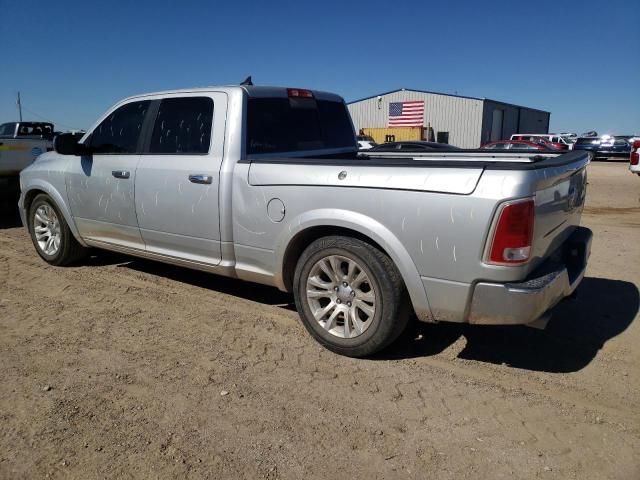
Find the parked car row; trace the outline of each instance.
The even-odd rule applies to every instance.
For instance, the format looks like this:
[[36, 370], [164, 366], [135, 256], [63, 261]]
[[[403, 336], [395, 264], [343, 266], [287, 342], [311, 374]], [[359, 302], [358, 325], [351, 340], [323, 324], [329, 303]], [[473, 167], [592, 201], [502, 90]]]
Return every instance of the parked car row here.
[[556, 151], [560, 149], [543, 140], [534, 141], [522, 140], [501, 140], [499, 141], [490, 142], [481, 146], [482, 149], [497, 150], [542, 150], [547, 151], [549, 150]]
[[574, 150], [582, 150], [591, 152], [596, 159], [611, 158], [629, 158], [631, 151], [634, 135], [605, 135], [597, 137], [582, 137], [578, 138], [574, 146]]
[[559, 150], [570, 150], [574, 142], [569, 137], [565, 137], [555, 134], [515, 134], [510, 137], [511, 140], [520, 141], [527, 141], [543, 145], [547, 147], [552, 147]]
[[[489, 142], [482, 145], [480, 149], [499, 151], [538, 151], [548, 153], [560, 150], [578, 150], [591, 152], [594, 159], [621, 158], [630, 158], [629, 168], [631, 172], [640, 175], [640, 136], [626, 135], [612, 135], [578, 137], [574, 134], [565, 133], [563, 134], [513, 134], [509, 140], [502, 140]], [[380, 153], [392, 154], [401, 153], [439, 152], [463, 150], [455, 146], [441, 143], [424, 141], [401, 141], [376, 144], [371, 137], [359, 135], [357, 138], [359, 150], [364, 154], [370, 157]]]
[[[481, 149], [500, 150], [544, 150], [548, 151], [561, 150], [578, 150], [590, 152], [594, 159], [623, 158], [629, 158], [634, 141], [640, 137], [632, 135], [622, 135], [582, 136], [574, 139], [569, 134], [565, 135], [547, 134], [514, 134], [507, 140], [501, 140], [489, 142], [482, 145]], [[593, 135], [597, 132], [587, 132]]]

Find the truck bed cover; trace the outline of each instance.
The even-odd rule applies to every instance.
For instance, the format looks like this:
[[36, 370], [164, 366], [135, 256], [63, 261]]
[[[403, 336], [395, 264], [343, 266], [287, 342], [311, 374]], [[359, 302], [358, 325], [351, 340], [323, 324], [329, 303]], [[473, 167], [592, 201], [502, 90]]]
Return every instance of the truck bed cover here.
[[351, 157], [286, 157], [282, 156], [270, 157], [253, 156], [239, 163], [285, 164], [298, 165], [366, 166], [379, 167], [389, 167], [462, 168], [481, 168], [489, 170], [535, 170], [562, 166], [577, 162], [582, 166], [590, 161], [590, 156], [587, 152], [577, 151], [535, 154], [527, 153], [496, 153], [483, 150], [465, 150], [456, 152], [401, 153], [390, 155], [386, 152], [380, 155], [362, 154]]

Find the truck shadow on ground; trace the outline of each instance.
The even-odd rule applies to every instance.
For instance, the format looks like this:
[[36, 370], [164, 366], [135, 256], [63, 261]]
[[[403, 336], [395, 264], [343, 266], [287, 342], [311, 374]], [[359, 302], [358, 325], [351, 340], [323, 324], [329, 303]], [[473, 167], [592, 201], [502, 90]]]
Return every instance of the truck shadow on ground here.
[[[590, 363], [607, 341], [623, 332], [634, 321], [640, 305], [640, 293], [633, 283], [610, 279], [586, 277], [578, 289], [578, 297], [574, 300], [567, 300], [558, 305], [546, 329], [540, 330], [522, 326], [476, 326], [450, 323], [426, 324], [413, 319], [405, 332], [395, 343], [371, 359], [376, 360], [394, 360], [437, 355], [453, 345], [461, 337], [465, 337], [466, 345], [457, 357], [476, 361], [507, 365], [523, 369], [560, 373], [578, 371]], [[124, 262], [120, 266], [236, 297], [295, 311], [292, 295], [280, 291], [274, 288], [150, 261], [101, 252], [99, 256], [91, 261], [110, 263]], [[100, 260], [105, 254], [109, 259]]]
[[235, 279], [181, 267], [143, 259], [133, 259], [127, 256], [108, 252], [102, 252], [88, 260], [93, 264], [108, 264], [119, 263], [121, 267], [125, 267], [136, 271], [170, 279], [175, 281], [260, 303], [280, 307], [292, 311], [296, 311], [292, 295], [281, 291], [276, 288]]
[[636, 286], [630, 282], [600, 278], [587, 277], [581, 282], [576, 300], [566, 300], [557, 306], [552, 317], [545, 330], [539, 330], [524, 326], [477, 326], [462, 324], [425, 324], [414, 320], [397, 342], [375, 358], [388, 359], [412, 358], [439, 354], [462, 337], [467, 341], [464, 349], [458, 354], [458, 358], [505, 365], [529, 370], [562, 373], [578, 371], [588, 365], [607, 341], [625, 331], [639, 312], [640, 294]]
[[3, 198], [0, 201], [0, 230], [5, 229], [14, 228], [22, 226], [17, 205], [17, 197], [14, 202], [13, 198], [9, 199]]

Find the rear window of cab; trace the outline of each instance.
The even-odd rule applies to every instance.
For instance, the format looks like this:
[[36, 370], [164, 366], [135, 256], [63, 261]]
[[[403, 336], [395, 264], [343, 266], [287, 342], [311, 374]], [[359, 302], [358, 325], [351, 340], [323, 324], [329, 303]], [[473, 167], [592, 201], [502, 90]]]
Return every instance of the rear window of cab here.
[[352, 125], [346, 108], [343, 102], [320, 100], [313, 98], [249, 98], [247, 109], [247, 131], [246, 148], [247, 154], [288, 153], [340, 148], [355, 147], [355, 138]]

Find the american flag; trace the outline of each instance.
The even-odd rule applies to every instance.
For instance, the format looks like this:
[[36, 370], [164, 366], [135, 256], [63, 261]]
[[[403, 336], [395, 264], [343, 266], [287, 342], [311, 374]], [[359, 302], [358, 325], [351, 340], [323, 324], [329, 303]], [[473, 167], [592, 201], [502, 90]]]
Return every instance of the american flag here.
[[424, 101], [406, 101], [402, 102], [394, 102], [389, 104], [389, 116], [388, 125], [389, 127], [400, 126], [423, 126], [424, 122]]

